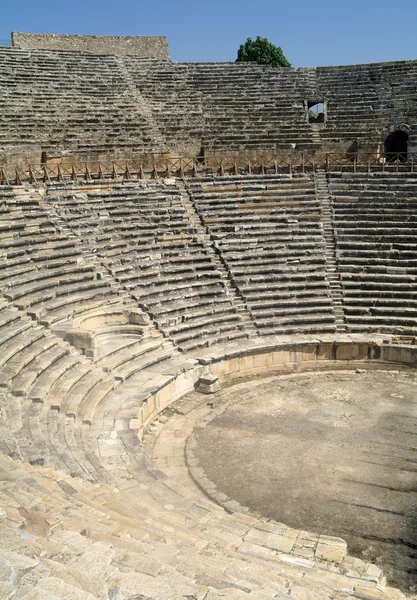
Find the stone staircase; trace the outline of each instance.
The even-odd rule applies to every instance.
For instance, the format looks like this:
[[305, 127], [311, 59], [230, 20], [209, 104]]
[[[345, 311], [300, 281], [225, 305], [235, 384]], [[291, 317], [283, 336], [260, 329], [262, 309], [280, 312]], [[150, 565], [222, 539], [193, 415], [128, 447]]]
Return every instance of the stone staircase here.
[[343, 292], [336, 257], [336, 245], [333, 222], [333, 214], [326, 174], [323, 169], [318, 169], [315, 176], [317, 193], [319, 197], [321, 205], [323, 233], [326, 245], [325, 251], [327, 280], [329, 281], [329, 287], [333, 304], [336, 324], [336, 331], [339, 333], [345, 332], [346, 328], [343, 307]]
[[122, 75], [128, 87], [129, 91], [142, 115], [142, 119], [146, 119], [147, 123], [148, 134], [151, 138], [155, 147], [159, 148], [163, 151], [169, 150], [166, 147], [166, 137], [161, 132], [156, 121], [150, 105], [142, 96], [131, 73], [122, 57], [120, 56], [114, 58], [119, 66], [119, 71]]
[[[230, 294], [233, 304], [240, 315], [245, 328], [249, 335], [258, 335], [254, 324], [249, 310], [243, 298], [240, 294], [238, 288], [234, 287], [233, 277], [228, 268], [228, 266], [221, 252], [216, 252], [212, 259], [217, 266], [218, 270], [222, 273], [222, 278], [229, 282]], [[183, 204], [187, 211], [189, 219], [195, 229], [199, 229], [207, 246], [211, 246], [212, 244], [209, 233], [205, 232], [203, 221], [191, 199], [187, 186], [183, 180], [178, 180], [178, 186], [183, 200]]]

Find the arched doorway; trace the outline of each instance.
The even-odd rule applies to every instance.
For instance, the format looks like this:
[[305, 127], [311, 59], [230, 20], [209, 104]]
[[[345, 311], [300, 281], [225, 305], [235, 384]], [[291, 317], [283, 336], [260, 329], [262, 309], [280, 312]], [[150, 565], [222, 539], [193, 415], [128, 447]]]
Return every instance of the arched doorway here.
[[388, 135], [385, 141], [385, 157], [388, 162], [395, 162], [397, 159], [401, 162], [407, 162], [408, 140], [408, 135], [406, 132], [398, 130], [400, 131], [395, 131]]

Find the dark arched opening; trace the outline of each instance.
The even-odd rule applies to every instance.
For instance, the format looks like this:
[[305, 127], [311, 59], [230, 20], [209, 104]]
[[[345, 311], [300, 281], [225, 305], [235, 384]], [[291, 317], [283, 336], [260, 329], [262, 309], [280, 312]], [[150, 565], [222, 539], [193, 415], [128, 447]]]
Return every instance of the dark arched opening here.
[[347, 150], [345, 155], [347, 159], [353, 162], [357, 159], [358, 155], [359, 145], [357, 140], [354, 140], [350, 145]]
[[46, 164], [47, 162], [47, 155], [46, 151], [42, 151], [41, 156], [41, 166]]
[[401, 162], [407, 162], [408, 142], [408, 134], [403, 131], [395, 131], [387, 136], [385, 143], [385, 157], [388, 162], [394, 162], [398, 160]]
[[202, 146], [200, 149], [199, 153], [196, 158], [196, 162], [202, 165], [206, 164], [205, 163], [205, 148]]

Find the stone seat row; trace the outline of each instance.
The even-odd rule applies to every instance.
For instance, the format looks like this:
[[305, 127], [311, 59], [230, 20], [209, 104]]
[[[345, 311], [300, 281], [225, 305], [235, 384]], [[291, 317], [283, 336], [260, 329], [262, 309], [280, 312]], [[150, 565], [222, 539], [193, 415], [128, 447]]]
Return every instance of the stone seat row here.
[[[350, 331], [365, 331], [368, 325], [371, 331], [379, 331], [384, 333], [415, 334], [417, 319], [417, 306], [412, 302], [417, 288], [415, 252], [416, 214], [417, 178], [411, 173], [389, 173], [367, 174], [361, 173], [339, 174], [329, 174], [330, 191], [333, 201], [333, 214], [338, 264], [344, 295], [343, 302], [347, 325]], [[346, 190], [357, 195], [354, 199], [346, 197]]]
[[380, 170], [373, 172], [361, 172], [343, 171], [343, 172], [335, 170], [328, 173], [328, 177], [329, 183], [336, 183], [339, 185], [348, 182], [353, 182], [359, 180], [361, 180], [368, 185], [372, 186], [377, 183], [385, 182], [389, 183], [390, 182], [394, 185], [398, 184], [402, 182], [414, 181], [417, 176], [417, 172], [411, 172], [408, 170], [404, 172], [395, 172]]
[[[261, 191], [266, 197], [272, 193], [285, 195], [285, 191], [288, 189], [292, 191], [295, 187], [298, 191], [305, 190], [306, 194], [311, 188], [311, 181], [300, 177], [293, 181], [283, 177], [275, 177], [263, 182], [256, 180], [249, 180], [247, 183], [234, 179], [229, 182], [224, 182], [216, 191], [216, 197], [221, 197], [226, 194], [229, 190], [234, 194], [240, 190], [243, 195], [248, 195], [248, 192]], [[194, 182], [190, 185], [190, 189], [197, 194], [199, 190], [203, 191], [201, 183]], [[206, 199], [210, 199], [209, 188], [204, 195]], [[209, 180], [208, 185], [214, 185]]]
[[[208, 194], [211, 188], [218, 193], [223, 191], [232, 190], [250, 191], [257, 190], [280, 189], [281, 184], [284, 190], [286, 185], [292, 186], [299, 182], [304, 189], [306, 183], [311, 188], [311, 180], [308, 176], [292, 175], [285, 173], [272, 173], [274, 174], [255, 175], [251, 174], [237, 175], [229, 175], [220, 179], [209, 175], [202, 177], [196, 177], [187, 181], [187, 185], [191, 192], [196, 192], [201, 191]], [[261, 149], [253, 156], [263, 156]]]
[[[401, 173], [388, 173], [384, 171], [374, 172], [371, 179], [365, 174], [360, 172], [344, 174], [336, 178], [336, 174], [329, 173], [329, 190], [353, 189], [357, 188], [361, 190], [366, 189], [369, 193], [374, 194], [380, 190], [389, 191], [393, 194], [403, 191], [410, 191], [415, 190], [417, 183], [417, 179], [411, 172]], [[395, 182], [395, 189], [392, 187]]]
[[235, 205], [243, 211], [248, 210], [257, 211], [274, 212], [278, 213], [293, 209], [294, 213], [300, 215], [296, 208], [301, 207], [310, 212], [318, 207], [312, 191], [310, 196], [298, 192], [288, 193], [282, 196], [270, 193], [269, 197], [265, 194], [255, 194], [243, 196], [238, 193], [233, 196], [233, 192], [230, 193], [230, 197], [205, 198], [200, 202], [199, 196], [194, 196], [205, 208], [206, 212], [212, 211], [223, 210], [227, 211], [230, 205]]
[[[358, 217], [361, 216], [365, 223], [380, 222], [390, 221], [395, 222], [398, 216], [398, 212], [400, 209], [402, 215], [408, 219], [405, 223], [413, 224], [416, 221], [413, 206], [408, 203], [407, 204], [398, 202], [394, 203], [386, 202], [382, 207], [380, 201], [375, 208], [368, 208], [358, 205], [358, 197], [350, 197], [344, 196], [342, 201], [341, 197], [338, 198], [338, 203], [344, 201], [343, 212], [344, 217], [348, 223], [354, 220], [360, 225], [358, 221]], [[346, 201], [352, 201], [352, 206], [346, 206]], [[404, 223], [403, 218], [400, 223]]]
[[376, 258], [368, 257], [359, 257], [349, 258], [355, 254], [350, 253], [349, 257], [345, 256], [339, 259], [339, 264], [343, 266], [344, 269], [349, 268], [351, 272], [384, 273], [403, 273], [412, 275], [412, 274], [416, 273], [417, 265], [417, 261], [409, 258], [404, 258], [400, 259], [396, 258], [389, 259], [383, 258], [376, 252]]
[[[204, 231], [197, 219], [190, 219], [189, 209], [184, 206], [178, 190], [138, 182], [135, 186], [117, 187], [108, 194], [93, 193], [70, 198], [67, 206], [65, 193], [60, 197], [55, 197], [52, 188], [48, 200], [78, 237], [88, 234], [90, 247], [118, 284], [148, 312], [162, 332], [181, 348], [191, 349], [219, 339], [247, 336], [244, 322], [249, 320], [249, 316], [242, 314], [243, 308], [236, 304], [233, 291], [227, 284], [227, 276], [206, 239]], [[223, 304], [220, 315], [212, 311], [205, 315], [208, 306], [219, 303]], [[183, 298], [190, 299], [194, 307], [188, 315], [187, 307], [177, 301]], [[71, 219], [74, 212], [83, 216], [82, 221]], [[129, 224], [125, 225], [125, 211], [129, 211]], [[99, 212], [104, 218], [97, 220], [95, 211]]]
[[[40, 206], [39, 201], [28, 203], [10, 202], [7, 198], [7, 217], [10, 227], [8, 233], [4, 233], [0, 241], [0, 247], [3, 251], [3, 257], [0, 263], [0, 271], [1, 275], [0, 286], [4, 295], [16, 306], [25, 310], [33, 308], [32, 316], [36, 318], [47, 315], [48, 307], [53, 307], [54, 302], [59, 306], [60, 316], [64, 321], [70, 318], [74, 309], [99, 297], [111, 300], [114, 293], [108, 282], [102, 279], [91, 264], [88, 264], [77, 246], [77, 240], [60, 231], [52, 222], [50, 216]], [[20, 223], [18, 231], [14, 231], [14, 223]], [[74, 299], [77, 292], [77, 303]]]
[[[189, 187], [192, 200], [206, 227], [251, 315], [260, 334], [295, 333], [301, 330], [316, 331], [335, 331], [335, 324], [333, 310], [326, 278], [325, 242], [322, 234], [320, 207], [313, 184], [308, 178], [295, 178], [283, 177], [274, 179], [248, 178], [229, 180], [225, 178], [207, 182], [190, 180]], [[248, 188], [248, 194], [253, 194], [252, 188], [262, 184], [267, 188], [269, 213], [259, 216], [258, 206], [250, 195], [248, 204], [241, 196], [243, 189]], [[267, 295], [278, 289], [283, 296]], [[308, 202], [304, 201], [305, 193], [310, 194]], [[284, 201], [281, 195], [281, 185], [285, 194]], [[288, 296], [296, 303], [288, 304]], [[263, 308], [264, 299], [268, 303], [267, 308]], [[262, 197], [261, 206], [267, 200]], [[297, 304], [299, 295], [303, 300]], [[300, 195], [299, 182], [302, 190]]]
[[[307, 241], [305, 235], [299, 235], [299, 230], [290, 231], [278, 237], [272, 231], [269, 237], [265, 235], [264, 239], [259, 235], [245, 235], [241, 232], [238, 232], [234, 235], [228, 234], [213, 236], [214, 240], [214, 244], [225, 260], [230, 261], [230, 265], [237, 265], [244, 264], [247, 266], [251, 263], [251, 258], [255, 259], [254, 265], [263, 264], [261, 258], [264, 252], [268, 252], [271, 257], [268, 265], [279, 264], [284, 260], [290, 264], [292, 254], [291, 250], [297, 246], [294, 256], [293, 264], [302, 270], [304, 258], [309, 259], [310, 255], [316, 252], [317, 248], [319, 252], [324, 251], [323, 239], [318, 236], [311, 236]], [[250, 253], [251, 257], [247, 258], [247, 254], [243, 254], [242, 249], [242, 245], [246, 246], [246, 253]]]
[[247, 177], [247, 181], [241, 179], [245, 176], [238, 177], [230, 176], [217, 183], [208, 178], [207, 182], [203, 183], [194, 180], [189, 182], [189, 190], [196, 196], [200, 196], [202, 202], [209, 201], [213, 199], [231, 198], [239, 192], [244, 197], [249, 196], [253, 196], [257, 193], [255, 197], [268, 199], [269, 195], [275, 198], [281, 195], [285, 197], [287, 189], [292, 193], [295, 191], [304, 195], [311, 194], [313, 190], [310, 179], [302, 177], [297, 177], [293, 180], [288, 176], [259, 176], [255, 178]]

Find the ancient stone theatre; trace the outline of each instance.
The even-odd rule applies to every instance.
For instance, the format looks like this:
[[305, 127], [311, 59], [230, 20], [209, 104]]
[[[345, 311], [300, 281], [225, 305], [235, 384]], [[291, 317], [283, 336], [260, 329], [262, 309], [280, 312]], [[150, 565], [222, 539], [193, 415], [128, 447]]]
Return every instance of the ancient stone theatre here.
[[10, 600], [254, 600], [290, 598], [296, 600], [399, 600], [417, 592], [416, 543], [417, 237], [417, 60], [332, 67], [276, 68], [250, 63], [173, 63], [166, 38], [12, 33], [12, 47], [0, 47], [0, 478], [0, 597]]

